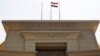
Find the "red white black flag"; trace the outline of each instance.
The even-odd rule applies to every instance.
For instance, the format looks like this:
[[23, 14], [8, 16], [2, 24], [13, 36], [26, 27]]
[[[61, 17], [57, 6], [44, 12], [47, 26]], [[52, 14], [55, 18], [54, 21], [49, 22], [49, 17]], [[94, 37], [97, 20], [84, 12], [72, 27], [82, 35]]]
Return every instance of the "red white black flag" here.
[[58, 2], [51, 2], [51, 7], [58, 7]]
[[[52, 20], [52, 15], [55, 15], [53, 14], [54, 12], [52, 14], [53, 8], [51, 7], [57, 8], [55, 12], [57, 12], [58, 11], [58, 13], [57, 14], [59, 15], [59, 20], [60, 20], [60, 2], [51, 2], [50, 4], [52, 5], [50, 5], [50, 18]], [[58, 13], [59, 13], [59, 14]]]

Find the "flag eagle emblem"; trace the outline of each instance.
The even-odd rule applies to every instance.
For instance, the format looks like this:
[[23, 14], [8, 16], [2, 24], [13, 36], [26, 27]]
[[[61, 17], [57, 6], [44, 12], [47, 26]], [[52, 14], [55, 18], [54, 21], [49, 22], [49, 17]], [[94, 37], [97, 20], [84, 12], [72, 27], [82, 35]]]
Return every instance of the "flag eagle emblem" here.
[[58, 2], [51, 2], [51, 7], [58, 7]]

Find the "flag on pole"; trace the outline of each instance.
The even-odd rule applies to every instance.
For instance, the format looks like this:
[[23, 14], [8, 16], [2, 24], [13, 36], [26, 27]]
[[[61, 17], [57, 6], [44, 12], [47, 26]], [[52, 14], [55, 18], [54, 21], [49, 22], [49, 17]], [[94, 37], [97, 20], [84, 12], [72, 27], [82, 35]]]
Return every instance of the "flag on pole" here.
[[51, 7], [56, 7], [57, 9], [58, 5], [58, 2], [51, 2]]
[[50, 18], [52, 21], [52, 7], [58, 8], [59, 18], [60, 21], [60, 2], [51, 2], [50, 9]]

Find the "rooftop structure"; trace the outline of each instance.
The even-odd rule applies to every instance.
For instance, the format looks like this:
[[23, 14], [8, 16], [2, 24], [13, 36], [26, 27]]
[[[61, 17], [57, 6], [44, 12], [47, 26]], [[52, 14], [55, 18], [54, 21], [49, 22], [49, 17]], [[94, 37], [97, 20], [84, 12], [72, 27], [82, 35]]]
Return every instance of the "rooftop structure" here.
[[95, 33], [99, 23], [99, 21], [95, 20], [92, 21], [88, 20], [89, 21], [85, 20], [75, 20], [77, 21], [73, 20], [61, 21], [60, 20], [54, 21], [50, 20], [52, 21], [47, 21], [45, 20], [41, 21], [25, 20], [3, 20], [2, 22], [5, 29], [6, 33], [7, 34], [5, 43], [4, 48], [4, 50], [2, 51], [0, 51], [0, 53], [3, 53], [2, 56], [7, 56], [7, 55], [11, 56], [15, 55], [13, 56], [26, 56], [24, 55], [29, 56], [54, 56], [52, 55], [57, 56], [89, 56], [93, 55], [94, 56], [98, 56], [100, 55], [100, 51], [99, 51], [95, 36]]

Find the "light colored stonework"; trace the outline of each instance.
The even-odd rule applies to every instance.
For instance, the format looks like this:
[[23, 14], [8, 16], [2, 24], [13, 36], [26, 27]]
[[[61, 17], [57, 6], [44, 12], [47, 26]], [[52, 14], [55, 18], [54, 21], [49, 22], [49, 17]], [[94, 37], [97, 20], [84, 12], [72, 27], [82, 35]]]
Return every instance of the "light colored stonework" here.
[[[23, 52], [35, 52], [36, 55], [36, 52], [39, 52], [35, 49], [41, 49], [43, 47], [44, 49], [48, 48], [57, 47], [56, 50], [57, 48], [64, 49], [64, 48], [67, 50], [65, 50], [68, 55], [68, 52], [80, 52], [85, 51], [98, 50], [97, 42], [96, 41], [95, 36], [95, 32], [98, 25], [99, 21], [3, 21], [3, 24], [7, 34], [5, 43], [4, 50], [12, 51]], [[70, 54], [69, 56], [71, 56]]]

